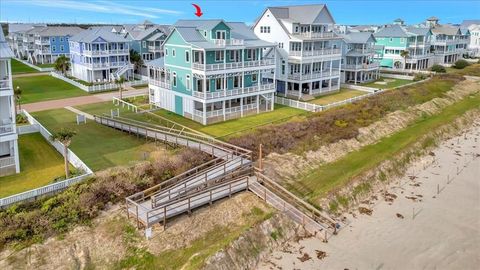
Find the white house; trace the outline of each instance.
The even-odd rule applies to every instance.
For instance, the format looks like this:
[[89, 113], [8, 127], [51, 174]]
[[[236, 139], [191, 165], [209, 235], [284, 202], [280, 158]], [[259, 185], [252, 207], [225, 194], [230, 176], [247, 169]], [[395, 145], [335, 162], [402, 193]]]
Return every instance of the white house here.
[[[340, 73], [342, 54], [342, 38], [333, 31], [335, 22], [326, 5], [320, 4], [310, 5], [267, 7], [253, 27], [255, 34], [262, 40], [277, 43], [279, 57], [277, 63], [277, 93], [298, 98], [309, 98], [313, 96], [339, 90], [340, 86]], [[272, 51], [265, 51], [269, 55]]]
[[356, 84], [376, 80], [379, 76], [379, 62], [374, 61], [375, 51], [375, 44], [376, 40], [371, 32], [352, 32], [341, 35], [344, 43], [342, 47], [343, 51], [343, 56], [341, 70], [341, 83], [352, 83]]
[[11, 58], [15, 56], [9, 47], [5, 39], [2, 31], [0, 31], [0, 176], [2, 176], [20, 172], [18, 145], [18, 138], [16, 126], [15, 107], [11, 68]]

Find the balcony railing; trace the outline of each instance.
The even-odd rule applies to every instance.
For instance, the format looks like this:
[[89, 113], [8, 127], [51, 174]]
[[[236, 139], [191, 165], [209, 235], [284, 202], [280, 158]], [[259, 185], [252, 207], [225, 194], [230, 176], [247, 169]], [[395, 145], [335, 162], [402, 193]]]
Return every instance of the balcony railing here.
[[[233, 107], [229, 108], [225, 108], [225, 112], [223, 109], [218, 110], [208, 111], [206, 112], [206, 116], [207, 118], [220, 116], [241, 112], [242, 110], [245, 111], [252, 110], [257, 108], [256, 104], [248, 104], [246, 105]], [[194, 115], [199, 117], [203, 117], [203, 111], [195, 110], [194, 111]]]
[[47, 39], [48, 40], [37, 40], [39, 39], [35, 40], [35, 44], [40, 45], [49, 45], [50, 43], [51, 42]]
[[362, 70], [367, 69], [378, 68], [379, 66], [379, 64], [375, 62], [368, 64], [362, 63], [364, 64], [346, 64], [344, 65], [344, 69], [357, 70]]
[[[11, 166], [15, 166], [15, 158], [13, 157], [3, 157], [5, 158], [0, 158], [0, 170], [7, 168]], [[0, 175], [2, 175], [1, 173]]]
[[333, 38], [338, 37], [335, 33], [331, 32], [301, 32], [297, 33], [293, 33], [294, 36], [299, 36], [305, 38], [310, 38], [315, 39], [320, 38], [318, 39], [327, 38]]
[[334, 67], [330, 73], [330, 70], [326, 70], [321, 72], [317, 72], [305, 74], [296, 73], [288, 75], [288, 79], [295, 80], [306, 80], [322, 78], [330, 77], [335, 76], [339, 76], [340, 74], [340, 69]]
[[432, 40], [432, 44], [437, 45], [451, 45], [459, 43], [459, 40], [455, 39], [437, 39], [433, 41]]
[[129, 54], [129, 50], [127, 49], [119, 49], [115, 50], [85, 50], [84, 49], [83, 54], [88, 55], [101, 55], [118, 54]]
[[167, 89], [171, 89], [172, 87], [171, 88], [171, 83], [168, 81], [165, 82], [163, 81], [153, 79], [149, 79], [149, 84], [163, 88]]
[[335, 49], [331, 48], [333, 49], [327, 49], [308, 51], [290, 51], [288, 55], [293, 56], [310, 57], [323, 56], [340, 55], [341, 53], [340, 49]]
[[148, 48], [149, 51], [162, 51], [162, 47], [159, 45], [157, 46], [153, 45], [149, 45]]
[[257, 85], [249, 87], [241, 88], [226, 90], [218, 90], [214, 92], [203, 92], [193, 91], [193, 96], [200, 98], [207, 99], [212, 99], [217, 98], [234, 96], [239, 95], [252, 93], [270, 90], [274, 90], [274, 85], [275, 84], [272, 83], [268, 84], [262, 84], [259, 86]]
[[103, 62], [99, 63], [83, 63], [83, 65], [88, 67], [95, 68], [108, 68], [113, 67], [113, 68], [117, 67], [121, 67], [131, 64], [128, 62]]
[[274, 65], [276, 60], [272, 59], [265, 59], [263, 60], [259, 60], [240, 62], [225, 63], [213, 64], [206, 64], [208, 65], [198, 63], [194, 63], [192, 64], [192, 68], [196, 70], [210, 71], [223, 70], [242, 68], [255, 67]]
[[5, 125], [0, 125], [0, 135], [12, 133], [14, 132], [15, 125], [13, 124], [3, 124]]
[[369, 48], [364, 49], [358, 48], [354, 48], [356, 49], [352, 49], [348, 52], [354, 52], [360, 54], [374, 54], [375, 52], [375, 50], [373, 49], [367, 49]]
[[5, 90], [9, 90], [13, 89], [10, 83], [10, 80], [6, 79], [4, 80], [0, 80], [0, 91]]
[[213, 39], [214, 44], [218, 46], [228, 46], [226, 45], [233, 46], [240, 46], [244, 45], [244, 40], [242, 39]]

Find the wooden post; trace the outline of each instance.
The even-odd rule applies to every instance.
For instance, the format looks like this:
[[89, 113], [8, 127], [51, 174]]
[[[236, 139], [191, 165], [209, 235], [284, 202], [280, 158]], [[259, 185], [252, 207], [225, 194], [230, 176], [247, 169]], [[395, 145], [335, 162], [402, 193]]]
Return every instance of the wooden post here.
[[164, 208], [164, 216], [163, 225], [165, 231], [166, 228], [166, 205]]
[[259, 146], [259, 167], [260, 171], [263, 171], [262, 156], [262, 150], [263, 146], [261, 143]]
[[137, 229], [139, 229], [139, 222], [138, 209], [138, 205], [136, 205], [136, 217], [137, 225]]

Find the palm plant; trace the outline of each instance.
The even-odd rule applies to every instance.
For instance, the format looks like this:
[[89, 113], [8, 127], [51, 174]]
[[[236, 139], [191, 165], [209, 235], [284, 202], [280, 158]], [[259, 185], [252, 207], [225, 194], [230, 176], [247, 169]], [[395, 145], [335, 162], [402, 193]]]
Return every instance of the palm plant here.
[[[20, 87], [21, 86], [17, 86], [14, 91], [15, 101], [17, 103], [16, 105], [18, 105], [18, 110], [21, 110], [21, 104], [20, 102], [22, 91]], [[17, 108], [17, 106], [15, 106], [15, 115], [19, 114], [18, 113]]]
[[405, 70], [406, 62], [406, 61], [409, 56], [409, 52], [408, 50], [404, 50], [400, 52], [400, 56], [404, 59], [404, 64], [403, 66]]
[[124, 77], [120, 77], [116, 79], [115, 78], [115, 82], [118, 86], [119, 90], [119, 97], [121, 101], [123, 98], [123, 85], [125, 81], [125, 78]]
[[57, 141], [63, 144], [64, 148], [64, 153], [65, 171], [66, 179], [68, 179], [70, 174], [69, 168], [68, 153], [68, 147], [70, 146], [72, 139], [76, 134], [76, 133], [77, 132], [63, 128], [59, 131], [54, 133], [50, 136], [50, 140], [53, 141]]
[[67, 70], [68, 71], [70, 67], [70, 63], [68, 58], [66, 56], [62, 55], [63, 56], [58, 57], [55, 62], [54, 65], [54, 69], [57, 71], [63, 72], [62, 73], [64, 76]]
[[130, 60], [134, 65], [134, 71], [136, 72], [142, 67], [144, 63], [142, 58], [140, 54], [134, 50], [132, 50], [134, 49], [130, 50]]

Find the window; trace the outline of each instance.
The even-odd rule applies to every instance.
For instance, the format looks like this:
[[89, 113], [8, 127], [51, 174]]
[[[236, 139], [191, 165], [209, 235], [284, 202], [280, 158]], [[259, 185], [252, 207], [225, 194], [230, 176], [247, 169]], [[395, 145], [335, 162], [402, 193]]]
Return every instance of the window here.
[[176, 87], [177, 85], [177, 76], [176, 72], [173, 72], [173, 76], [172, 74], [173, 78], [173, 86]]
[[267, 26], [266, 29], [266, 33], [270, 33], [270, 26]]
[[172, 57], [175, 57], [176, 55], [176, 53], [175, 49], [172, 49]]
[[55, 42], [55, 37], [53, 37], [51, 38], [52, 42]]
[[169, 49], [165, 48], [165, 56], [168, 56], [168, 50]]
[[400, 43], [404, 43], [405, 42], [405, 38], [400, 38]]
[[220, 31], [216, 31], [216, 39], [220, 39], [225, 40], [226, 38], [226, 31], [222, 30]]
[[270, 33], [270, 26], [261, 26], [260, 29], [260, 33]]
[[256, 49], [247, 49], [247, 57], [245, 58], [250, 59], [256, 59]]
[[63, 37], [60, 37], [60, 42], [63, 42], [64, 41]]
[[222, 78], [218, 78], [215, 80], [216, 90], [218, 90], [222, 89]]
[[191, 87], [190, 85], [191, 83], [190, 75], [187, 74], [186, 77], [186, 90], [190, 91]]
[[185, 51], [185, 62], [190, 62], [190, 60], [189, 57], [190, 59], [189, 51]]
[[56, 46], [54, 44], [52, 47], [52, 51], [55, 52], [56, 50]]
[[299, 26], [295, 26], [295, 32], [297, 33], [299, 30]]
[[142, 44], [143, 48], [146, 48], [146, 41], [142, 41]]
[[60, 51], [63, 52], [64, 50], [64, 45], [60, 45]]
[[252, 82], [257, 82], [257, 74], [255, 73], [253, 74], [252, 75]]
[[391, 39], [388, 41], [393, 42], [393, 38], [389, 38]]
[[215, 60], [216, 62], [223, 61], [224, 61], [224, 51], [215, 51]]
[[284, 44], [285, 43], [282, 42], [278, 43], [278, 48], [284, 48]]
[[241, 83], [241, 76], [236, 76], [232, 79], [234, 79], [233, 82], [233, 87], [235, 88], [239, 88]]

